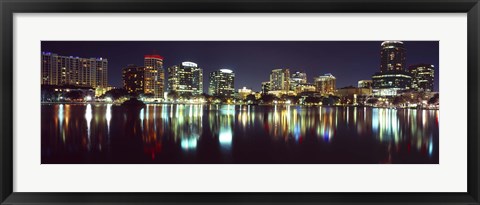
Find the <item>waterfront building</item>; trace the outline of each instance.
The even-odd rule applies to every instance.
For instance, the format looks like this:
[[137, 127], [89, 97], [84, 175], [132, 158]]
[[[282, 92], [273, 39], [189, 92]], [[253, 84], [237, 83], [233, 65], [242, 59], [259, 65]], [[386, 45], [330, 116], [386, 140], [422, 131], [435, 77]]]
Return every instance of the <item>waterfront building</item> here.
[[304, 92], [314, 92], [316, 91], [316, 87], [315, 84], [307, 83], [300, 83], [302, 84], [298, 84], [295, 88], [295, 90], [294, 90], [297, 95]]
[[347, 86], [349, 87], [344, 87], [337, 90], [336, 93], [337, 96], [340, 97], [341, 101], [345, 104], [355, 104], [353, 105], [360, 104], [358, 103], [363, 104], [364, 100], [368, 98], [367, 97], [372, 95], [372, 89], [370, 88], [363, 87], [359, 87]]
[[372, 88], [372, 84], [373, 84], [372, 80], [359, 80], [358, 83], [358, 87], [361, 88]]
[[235, 74], [232, 70], [228, 69], [219, 69], [221, 70], [211, 72], [209, 78], [209, 94], [213, 96], [218, 96], [229, 97], [233, 96], [235, 91], [234, 88], [234, 84]]
[[289, 69], [275, 69], [271, 71], [270, 78], [270, 91], [280, 91], [286, 93], [290, 90], [290, 73]]
[[409, 72], [405, 71], [406, 51], [403, 42], [397, 41], [386, 41], [381, 44], [380, 59], [381, 63], [380, 66], [380, 72], [375, 73], [372, 77], [372, 82], [373, 94], [377, 96], [394, 96], [399, 93], [407, 91], [411, 88], [411, 81], [412, 79]]
[[183, 62], [179, 65], [175, 65], [168, 68], [168, 91], [175, 91], [180, 94], [184, 94], [189, 93], [193, 95], [199, 95], [203, 93], [203, 69], [199, 68], [197, 63], [191, 62]]
[[291, 74], [290, 83], [290, 90], [295, 91], [297, 90], [297, 86], [301, 85], [302, 84], [307, 84], [307, 74], [304, 72], [297, 71]]
[[404, 46], [404, 43], [400, 41], [385, 41], [381, 43], [381, 53], [380, 51], [381, 58], [380, 72], [397, 71], [402, 71], [405, 69], [406, 55], [406, 50]]
[[243, 89], [238, 89], [237, 96], [239, 99], [244, 100], [248, 97], [247, 96], [251, 94], [255, 94], [256, 93], [251, 90], [253, 89], [249, 89], [246, 87], [241, 88]]
[[104, 58], [85, 58], [69, 56], [61, 56], [57, 54], [48, 52], [42, 52], [41, 57], [41, 85], [55, 85], [59, 86], [64, 85], [71, 85], [83, 87], [90, 87], [95, 88], [100, 87], [104, 88], [108, 87], [108, 60]]
[[127, 66], [122, 70], [122, 76], [124, 89], [129, 93], [132, 94], [143, 94], [145, 89], [144, 77], [145, 71], [145, 67], [138, 66], [131, 64]]
[[271, 91], [270, 81], [266, 81], [268, 82], [262, 82], [261, 92], [263, 95], [268, 94], [269, 91]]
[[144, 94], [152, 94], [156, 98], [162, 98], [164, 94], [164, 85], [165, 73], [163, 67], [163, 62], [164, 58], [159, 55], [145, 55], [144, 58]]
[[412, 84], [411, 88], [416, 91], [433, 91], [434, 85], [434, 76], [435, 72], [434, 69], [434, 65], [428, 64], [415, 64], [417, 65], [413, 65], [409, 66], [409, 71], [412, 77]]
[[316, 90], [316, 92], [321, 93], [319, 94], [326, 95], [333, 94], [335, 93], [336, 85], [336, 78], [330, 73], [328, 73], [317, 77], [314, 79]]

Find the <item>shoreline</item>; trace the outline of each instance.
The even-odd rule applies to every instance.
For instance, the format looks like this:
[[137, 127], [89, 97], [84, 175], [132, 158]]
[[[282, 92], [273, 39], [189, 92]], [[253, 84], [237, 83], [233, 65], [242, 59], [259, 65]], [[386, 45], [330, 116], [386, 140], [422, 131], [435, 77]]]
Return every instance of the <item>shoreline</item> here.
[[[376, 106], [354, 105], [310, 105], [288, 104], [218, 104], [196, 103], [173, 103], [157, 102], [153, 103], [149, 102], [145, 102], [146, 105], [226, 105], [243, 106], [243, 105], [247, 106], [251, 105], [252, 106], [292, 106], [315, 107], [347, 107], [368, 108], [399, 109], [403, 109], [426, 110], [439, 110], [439, 108], [428, 108], [406, 107], [380, 107]], [[106, 105], [110, 104], [115, 105], [120, 105], [123, 103], [107, 102], [41, 102], [41, 105], [53, 105], [57, 104], [80, 105], [85, 105], [89, 104], [100, 105]]]

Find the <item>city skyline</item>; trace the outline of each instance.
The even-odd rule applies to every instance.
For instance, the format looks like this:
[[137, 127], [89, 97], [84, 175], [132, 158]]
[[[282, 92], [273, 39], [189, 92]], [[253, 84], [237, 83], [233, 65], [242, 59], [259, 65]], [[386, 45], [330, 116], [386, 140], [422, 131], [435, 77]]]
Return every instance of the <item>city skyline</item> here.
[[[109, 63], [108, 80], [109, 85], [122, 88], [122, 69], [130, 64], [142, 65], [145, 55], [152, 54], [161, 55], [164, 59], [164, 69], [187, 61], [196, 62], [205, 74], [222, 69], [231, 69], [235, 74], [235, 89], [247, 87], [259, 92], [263, 81], [268, 81], [271, 70], [285, 68], [289, 68], [292, 73], [298, 71], [307, 73], [307, 82], [313, 82], [316, 77], [329, 73], [333, 74], [337, 79], [337, 89], [351, 85], [356, 86], [358, 81], [371, 79], [372, 75], [380, 70], [380, 45], [382, 41], [254, 41], [154, 41], [150, 42], [84, 41], [42, 41], [42, 51], [55, 53], [61, 56], [78, 56], [84, 58], [107, 58]], [[404, 69], [411, 65], [424, 63], [434, 65], [436, 72], [434, 80], [434, 91], [438, 91], [438, 78], [439, 74], [438, 67], [438, 41], [404, 41], [406, 52], [406, 63]], [[208, 93], [208, 87], [203, 85], [203, 92]], [[208, 85], [208, 79], [204, 77], [203, 84]], [[164, 82], [166, 87], [168, 82]]]

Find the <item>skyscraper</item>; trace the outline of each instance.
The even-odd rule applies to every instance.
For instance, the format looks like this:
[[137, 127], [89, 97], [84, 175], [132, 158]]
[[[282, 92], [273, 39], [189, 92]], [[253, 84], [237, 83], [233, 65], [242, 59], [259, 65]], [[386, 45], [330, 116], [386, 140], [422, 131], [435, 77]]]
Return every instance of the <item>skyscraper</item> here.
[[129, 93], [134, 94], [143, 94], [145, 89], [144, 82], [145, 68], [131, 64], [130, 64], [122, 70], [122, 76], [124, 89]]
[[219, 69], [221, 70], [211, 72], [209, 78], [209, 94], [214, 96], [218, 96], [229, 97], [233, 96], [235, 92], [234, 87], [234, 81], [235, 75], [233, 71], [229, 69]]
[[410, 89], [411, 85], [411, 77], [409, 72], [405, 71], [406, 51], [403, 42], [397, 41], [386, 41], [381, 44], [380, 59], [380, 72], [375, 73], [372, 77], [373, 94], [379, 96], [393, 96], [400, 92]]
[[434, 85], [434, 65], [428, 64], [415, 64], [417, 65], [413, 65], [409, 66], [409, 70], [411, 74], [412, 78], [412, 89], [413, 89], [417, 91], [433, 91]]
[[394, 71], [402, 71], [405, 69], [406, 53], [403, 42], [399, 41], [384, 41], [381, 45], [381, 69], [380, 67], [381, 72]]
[[270, 78], [270, 90], [273, 91], [284, 91], [285, 93], [289, 91], [290, 89], [290, 73], [289, 69], [275, 69], [271, 71]]
[[314, 81], [316, 87], [316, 91], [321, 94], [323, 95], [328, 94], [334, 94], [336, 87], [336, 78], [330, 73], [328, 73], [321, 76], [315, 78]]
[[42, 52], [41, 63], [41, 85], [74, 85], [76, 86], [98, 88], [96, 87], [104, 88], [108, 87], [108, 60], [103, 58], [84, 58], [69, 56], [60, 56], [54, 53], [46, 52]]
[[159, 55], [145, 55], [144, 58], [144, 66], [145, 70], [144, 79], [144, 93], [146, 93], [153, 94], [155, 98], [163, 97], [164, 89], [164, 82], [165, 76], [163, 66], [163, 57]]
[[199, 68], [197, 64], [193, 62], [182, 62], [182, 64], [173, 66], [168, 68], [168, 91], [175, 91], [181, 94], [190, 93], [193, 95], [198, 95], [203, 93], [203, 72], [201, 68]]

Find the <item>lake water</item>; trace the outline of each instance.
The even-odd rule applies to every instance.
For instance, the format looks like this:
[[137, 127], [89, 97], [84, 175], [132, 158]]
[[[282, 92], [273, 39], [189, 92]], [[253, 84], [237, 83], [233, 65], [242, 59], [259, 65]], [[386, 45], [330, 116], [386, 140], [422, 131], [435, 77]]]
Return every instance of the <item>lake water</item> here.
[[152, 104], [140, 110], [128, 111], [123, 106], [107, 104], [42, 104], [41, 109], [41, 158], [43, 164], [59, 163], [74, 164], [80, 163], [97, 164], [144, 164], [148, 163], [169, 164], [185, 163], [190, 164], [229, 164], [366, 164], [389, 163], [410, 163], [437, 164], [439, 160], [439, 110], [394, 109], [351, 107], [265, 106], [243, 105], [180, 105]]

